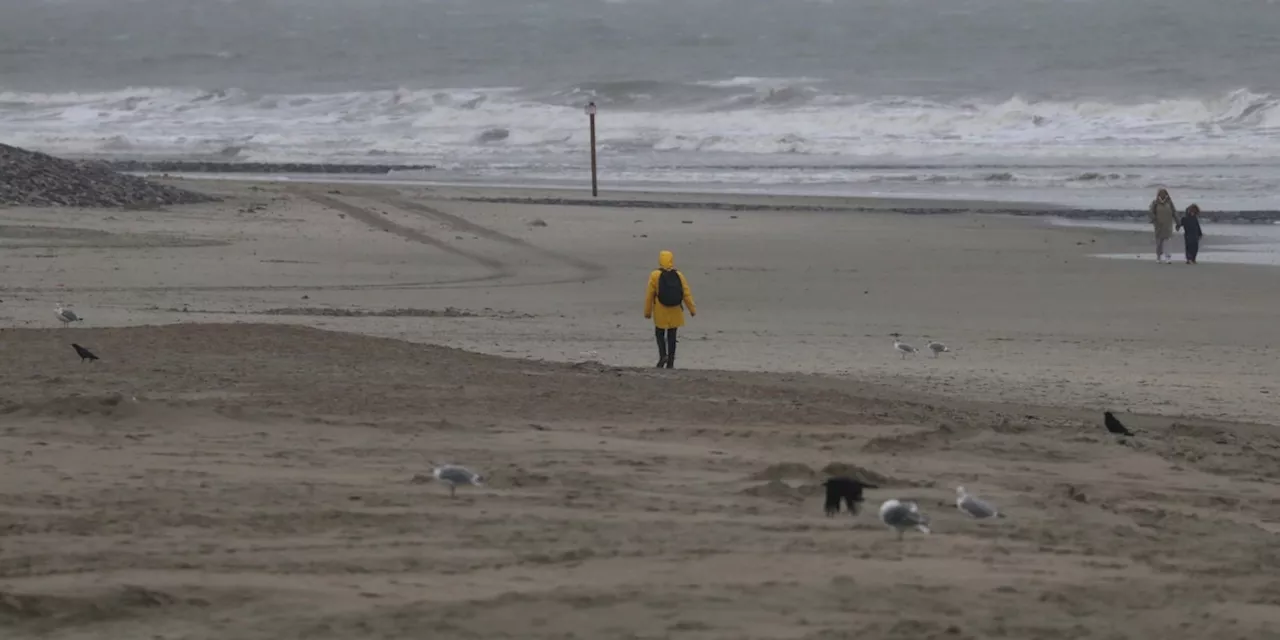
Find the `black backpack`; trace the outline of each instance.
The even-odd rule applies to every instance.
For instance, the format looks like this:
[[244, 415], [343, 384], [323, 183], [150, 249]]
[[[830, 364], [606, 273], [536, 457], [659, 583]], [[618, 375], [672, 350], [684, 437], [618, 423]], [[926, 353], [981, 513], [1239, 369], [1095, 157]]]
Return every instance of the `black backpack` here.
[[681, 306], [683, 301], [684, 295], [683, 283], [678, 271], [674, 270], [663, 270], [660, 275], [658, 281], [657, 297], [660, 304], [669, 307], [674, 307]]

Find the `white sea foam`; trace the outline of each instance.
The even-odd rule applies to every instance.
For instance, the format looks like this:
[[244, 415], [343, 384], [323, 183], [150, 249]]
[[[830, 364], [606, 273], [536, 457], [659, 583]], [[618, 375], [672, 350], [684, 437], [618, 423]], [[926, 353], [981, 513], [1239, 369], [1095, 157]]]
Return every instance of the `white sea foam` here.
[[[1164, 100], [1129, 104], [1096, 101], [1030, 102], [1016, 97], [1000, 102], [973, 101], [949, 103], [910, 98], [866, 98], [817, 92], [807, 80], [736, 78], [706, 86], [737, 90], [667, 109], [656, 103], [611, 110], [602, 104], [599, 136], [604, 147], [626, 150], [825, 155], [852, 158], [920, 158], [959, 157], [1151, 159], [1175, 156], [1180, 160], [1267, 158], [1280, 154], [1280, 100], [1242, 90], [1211, 99]], [[474, 149], [477, 136], [496, 127], [511, 131], [503, 146], [558, 153], [579, 150], [586, 131], [579, 104], [555, 104], [512, 89], [442, 89], [299, 95], [252, 95], [238, 90], [208, 91], [145, 88], [103, 93], [0, 93], [0, 133], [20, 142], [64, 152], [93, 152], [105, 143], [127, 144], [140, 151], [183, 152], [206, 150], [210, 144], [245, 144], [244, 156], [256, 159], [356, 158], [377, 151], [421, 157], [485, 152]], [[784, 90], [803, 97], [794, 104], [771, 105], [768, 96]], [[653, 83], [651, 93], [691, 87]], [[560, 92], [556, 100], [571, 98], [573, 93]]]
[[145, 88], [99, 93], [0, 93], [0, 137], [11, 143], [66, 155], [207, 156], [251, 161], [424, 162], [471, 169], [553, 173], [581, 167], [588, 137], [581, 105], [590, 98], [600, 104], [599, 141], [602, 157], [614, 177], [630, 171], [641, 179], [713, 183], [727, 180], [790, 185], [856, 182], [867, 184], [969, 184], [976, 188], [1144, 189], [1168, 176], [1125, 166], [1187, 165], [1185, 188], [1273, 191], [1278, 184], [1236, 171], [1203, 170], [1204, 165], [1270, 164], [1280, 153], [1280, 98], [1241, 90], [1214, 97], [1122, 103], [1102, 100], [1032, 101], [1019, 98], [944, 102], [906, 97], [868, 98], [826, 91], [818, 78], [738, 78], [698, 83], [630, 82], [605, 83], [544, 92], [506, 88], [396, 90], [321, 94], [275, 95], [243, 92]]

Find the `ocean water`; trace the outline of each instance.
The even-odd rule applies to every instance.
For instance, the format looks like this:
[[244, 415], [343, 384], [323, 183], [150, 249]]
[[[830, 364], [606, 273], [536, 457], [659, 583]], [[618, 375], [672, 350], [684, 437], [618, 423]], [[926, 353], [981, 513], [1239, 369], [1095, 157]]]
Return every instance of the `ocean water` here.
[[1206, 209], [1280, 209], [1280, 2], [1236, 0], [1220, 5], [1202, 0], [316, 0], [26, 0], [0, 3], [0, 140], [61, 155], [436, 164], [438, 180], [583, 185], [589, 160], [584, 103], [597, 101], [602, 186], [666, 185], [783, 193], [938, 196], [1054, 202], [1094, 207], [1144, 206], [1156, 186], [1169, 186], [1179, 203], [1197, 201]]

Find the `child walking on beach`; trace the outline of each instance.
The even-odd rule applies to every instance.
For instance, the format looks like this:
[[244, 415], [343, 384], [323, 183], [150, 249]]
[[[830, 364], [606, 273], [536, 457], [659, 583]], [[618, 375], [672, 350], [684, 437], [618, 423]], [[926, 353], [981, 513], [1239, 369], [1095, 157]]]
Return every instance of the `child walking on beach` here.
[[1191, 204], [1185, 209], [1183, 218], [1178, 222], [1178, 226], [1184, 233], [1186, 264], [1197, 264], [1197, 257], [1200, 240], [1203, 235], [1198, 216], [1200, 209], [1197, 204]]
[[690, 287], [682, 273], [675, 269], [673, 253], [665, 250], [659, 254], [659, 269], [653, 271], [648, 280], [644, 309], [644, 318], [653, 318], [660, 359], [656, 367], [674, 368], [678, 328], [684, 325], [683, 307], [687, 306], [691, 316], [696, 316], [696, 308]]

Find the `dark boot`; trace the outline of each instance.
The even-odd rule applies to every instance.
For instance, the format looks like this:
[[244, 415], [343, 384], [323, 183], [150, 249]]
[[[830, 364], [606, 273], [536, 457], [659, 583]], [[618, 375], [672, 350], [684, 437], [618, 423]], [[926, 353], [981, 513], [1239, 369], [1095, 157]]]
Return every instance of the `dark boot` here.
[[677, 328], [671, 328], [666, 331], [666, 350], [665, 367], [669, 369], [674, 368], [674, 363], [677, 341]]
[[655, 334], [660, 357], [656, 367], [661, 368], [668, 365], [668, 352], [666, 332], [660, 328], [655, 328]]

